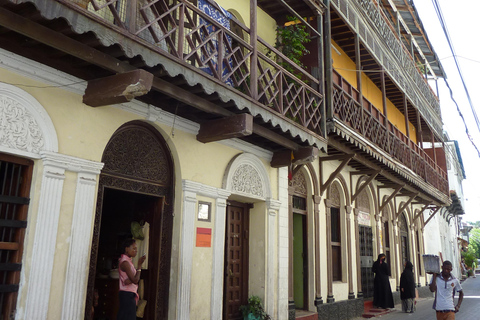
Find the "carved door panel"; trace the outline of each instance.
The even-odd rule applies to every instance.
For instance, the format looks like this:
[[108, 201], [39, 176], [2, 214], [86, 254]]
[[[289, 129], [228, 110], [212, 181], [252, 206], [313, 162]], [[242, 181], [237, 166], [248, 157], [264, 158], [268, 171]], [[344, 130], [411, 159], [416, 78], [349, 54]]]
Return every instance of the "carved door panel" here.
[[240, 306], [247, 303], [248, 297], [248, 233], [249, 217], [248, 206], [241, 204], [228, 203], [227, 208], [225, 254], [225, 268], [224, 291], [224, 319], [244, 319], [239, 311]]

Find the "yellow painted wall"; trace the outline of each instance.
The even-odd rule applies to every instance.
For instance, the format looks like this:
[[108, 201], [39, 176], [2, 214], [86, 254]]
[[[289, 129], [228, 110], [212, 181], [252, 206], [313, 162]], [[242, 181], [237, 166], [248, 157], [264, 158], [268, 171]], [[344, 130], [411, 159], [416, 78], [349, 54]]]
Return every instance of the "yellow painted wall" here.
[[[333, 63], [333, 68], [348, 82], [354, 87], [356, 88], [357, 84], [356, 67], [355, 62], [351, 60], [341, 48], [332, 40], [332, 47], [331, 51]], [[364, 97], [369, 101], [383, 114], [382, 91], [368, 78], [367, 74], [362, 72], [362, 89]], [[388, 120], [404, 134], [406, 135], [405, 117], [387, 98], [387, 112]], [[414, 125], [409, 121], [410, 133], [410, 137], [412, 141], [417, 142], [416, 131]]]
[[[94, 108], [82, 104], [82, 95], [67, 91], [63, 88], [48, 88], [45, 84], [0, 68], [0, 81], [28, 86], [17, 86], [32, 95], [44, 108], [53, 122], [59, 142], [59, 153], [89, 160], [100, 162], [105, 146], [116, 130], [125, 123], [134, 120], [145, 120], [144, 116], [117, 107], [109, 106]], [[172, 284], [170, 290], [171, 298], [169, 302], [170, 310], [174, 310], [174, 295], [178, 284], [175, 279], [178, 275], [178, 264], [176, 260], [179, 252], [182, 200], [181, 180], [184, 179], [198, 182], [212, 187], [221, 188], [225, 171], [231, 160], [242, 151], [219, 143], [210, 143], [204, 144], [197, 141], [195, 133], [187, 132], [176, 129], [173, 136], [171, 126], [155, 123], [154, 125], [161, 132], [170, 148], [175, 165], [176, 193], [174, 208], [175, 213], [172, 246]], [[66, 272], [77, 181], [77, 174], [66, 170], [61, 206], [53, 271], [52, 288], [56, 289], [51, 291], [48, 314], [48, 319], [59, 319], [62, 311], [63, 292]], [[210, 306], [211, 278], [212, 248], [199, 248], [193, 247], [193, 254], [191, 314], [193, 319], [210, 319]], [[38, 206], [43, 169], [41, 160], [36, 160], [32, 184], [31, 201], [28, 219], [30, 228], [25, 239], [25, 257], [31, 257], [33, 252], [33, 241], [36, 230], [30, 226], [36, 226]], [[268, 175], [273, 198], [278, 197], [277, 181], [277, 169], [270, 168], [268, 160], [262, 160]], [[195, 227], [211, 228], [214, 233], [215, 203], [213, 199], [201, 199], [212, 203], [212, 222], [196, 222]], [[25, 308], [27, 286], [19, 296], [17, 310], [21, 315]], [[26, 258], [22, 269], [28, 287], [28, 278], [31, 268], [31, 259]], [[262, 273], [256, 272], [257, 277]]]
[[[268, 15], [262, 10], [259, 7], [257, 10], [257, 19], [258, 23], [257, 32], [259, 37], [268, 42], [272, 47], [275, 43], [276, 35], [276, 24], [275, 20]], [[216, 1], [219, 5], [228, 11], [234, 14], [238, 20], [243, 22], [248, 29], [250, 26], [250, 1], [240, 0], [220, 0]]]

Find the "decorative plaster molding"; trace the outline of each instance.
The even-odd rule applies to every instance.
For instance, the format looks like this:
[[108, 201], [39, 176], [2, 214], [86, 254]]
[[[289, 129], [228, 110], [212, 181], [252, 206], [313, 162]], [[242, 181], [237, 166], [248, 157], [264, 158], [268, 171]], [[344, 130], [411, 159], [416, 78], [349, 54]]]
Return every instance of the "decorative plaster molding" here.
[[[44, 294], [50, 292], [52, 276], [52, 272], [55, 253], [57, 232], [58, 228], [58, 220], [60, 213], [60, 207], [62, 195], [65, 169], [56, 166], [53, 161], [44, 164], [40, 198], [36, 224], [30, 224], [35, 227], [30, 274], [26, 283], [27, 287], [25, 310], [25, 319], [47, 319], [47, 316], [50, 294]], [[54, 155], [50, 155], [52, 159]]]
[[44, 164], [60, 168], [64, 170], [75, 172], [79, 172], [89, 174], [98, 175], [105, 164], [102, 163], [71, 156], [47, 151], [42, 151], [40, 154]]
[[12, 85], [0, 83], [0, 151], [25, 156], [32, 158], [38, 159], [41, 151], [51, 151], [56, 152], [58, 149], [58, 141], [55, 129], [51, 120], [48, 114], [43, 107], [35, 98], [25, 91]]
[[264, 165], [255, 155], [244, 153], [233, 158], [226, 169], [223, 181], [223, 188], [235, 194], [255, 199], [264, 200], [271, 197], [271, 193], [269, 179]]

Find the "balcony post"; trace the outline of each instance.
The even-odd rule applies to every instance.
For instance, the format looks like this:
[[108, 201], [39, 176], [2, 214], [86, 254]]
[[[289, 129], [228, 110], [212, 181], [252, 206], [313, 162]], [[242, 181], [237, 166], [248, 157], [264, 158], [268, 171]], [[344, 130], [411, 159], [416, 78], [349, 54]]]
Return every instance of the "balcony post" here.
[[[412, 142], [411, 142], [409, 125], [408, 112], [408, 104], [406, 95], [404, 92], [403, 97], [403, 103], [404, 107], [405, 119], [406, 130], [408, 150], [410, 150]], [[409, 163], [408, 164], [409, 168], [412, 168], [412, 155], [410, 151], [409, 154], [409, 160], [408, 158]]]
[[356, 71], [357, 85], [357, 89], [359, 93], [359, 98], [361, 117], [361, 130], [362, 134], [365, 134], [364, 121], [363, 95], [362, 80], [362, 71], [361, 73], [362, 67], [361, 63], [360, 46], [360, 42], [358, 34], [355, 34], [355, 57]]
[[330, 0], [323, 0], [326, 8], [325, 13], [324, 24], [324, 45], [325, 49], [324, 53], [325, 83], [325, 97], [324, 97], [326, 112], [327, 119], [333, 118], [333, 104], [332, 100], [333, 92], [332, 75], [333, 69], [331, 51], [331, 45], [332, 47], [331, 38], [331, 30], [330, 7]]
[[257, 0], [250, 0], [250, 43], [252, 47], [252, 55], [250, 61], [250, 86], [251, 94], [253, 99], [257, 100], [258, 96], [258, 72], [257, 63], [258, 59], [257, 46]]
[[323, 137], [327, 137], [326, 128], [326, 114], [325, 91], [325, 78], [324, 55], [325, 48], [324, 43], [324, 32], [323, 28], [324, 21], [323, 16], [321, 13], [317, 15], [317, 29], [321, 36], [317, 37], [318, 41], [318, 65], [319, 73], [318, 71], [319, 81], [318, 92], [323, 95], [323, 98], [320, 106], [321, 120], [321, 133]]
[[125, 23], [127, 28], [129, 32], [135, 34], [136, 22], [137, 4], [137, 0], [128, 0], [126, 6], [127, 4], [126, 11], [126, 19]]

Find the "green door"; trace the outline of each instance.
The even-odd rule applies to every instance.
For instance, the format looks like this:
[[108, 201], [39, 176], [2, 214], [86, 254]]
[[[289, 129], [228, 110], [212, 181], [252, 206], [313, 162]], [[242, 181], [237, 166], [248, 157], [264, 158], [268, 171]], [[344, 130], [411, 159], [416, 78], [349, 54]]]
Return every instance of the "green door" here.
[[306, 241], [305, 237], [306, 233], [306, 216], [298, 213], [293, 213], [293, 272], [294, 294], [295, 307], [298, 309], [306, 309], [306, 305], [307, 275], [308, 277], [307, 268], [307, 258]]

